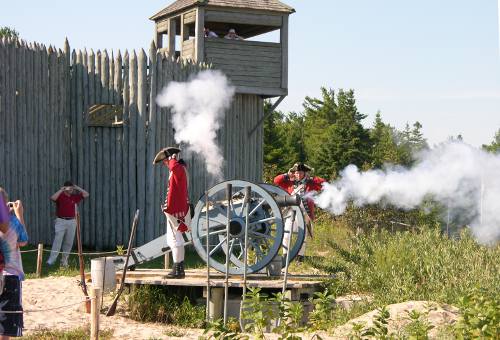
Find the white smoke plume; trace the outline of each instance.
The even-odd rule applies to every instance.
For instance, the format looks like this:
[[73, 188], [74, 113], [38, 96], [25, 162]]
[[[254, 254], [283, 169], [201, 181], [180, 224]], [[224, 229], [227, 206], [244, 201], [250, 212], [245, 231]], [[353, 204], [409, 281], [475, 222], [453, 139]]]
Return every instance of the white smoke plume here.
[[219, 71], [206, 70], [199, 73], [187, 82], [172, 82], [160, 92], [156, 100], [158, 105], [171, 108], [173, 112], [172, 123], [175, 130], [174, 138], [177, 143], [183, 143], [187, 145], [189, 151], [195, 152], [204, 158], [208, 173], [217, 178], [222, 178], [222, 169], [224, 161], [222, 153], [216, 143], [217, 133], [224, 118], [225, 111], [230, 105], [235, 90], [229, 83], [227, 78]]
[[489, 244], [497, 242], [500, 238], [500, 155], [492, 154], [457, 141], [444, 143], [420, 154], [415, 165], [410, 169], [392, 166], [381, 170], [370, 170], [362, 173], [355, 165], [348, 165], [341, 173], [339, 179], [325, 185], [323, 191], [314, 198], [317, 205], [337, 215], [344, 212], [348, 203], [352, 201], [357, 206], [378, 203], [389, 204], [399, 208], [408, 209], [415, 208], [427, 198], [431, 198], [450, 208], [453, 215], [469, 226], [480, 243]]

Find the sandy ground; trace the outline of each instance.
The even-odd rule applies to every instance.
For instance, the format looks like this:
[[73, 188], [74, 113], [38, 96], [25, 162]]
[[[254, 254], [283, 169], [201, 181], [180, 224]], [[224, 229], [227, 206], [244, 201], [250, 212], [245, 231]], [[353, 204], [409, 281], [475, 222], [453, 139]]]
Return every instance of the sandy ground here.
[[[83, 313], [83, 304], [77, 303], [85, 298], [78, 284], [78, 277], [49, 277], [41, 279], [31, 279], [23, 282], [23, 299], [25, 335], [32, 333], [38, 329], [43, 328], [65, 330], [75, 329], [89, 324], [90, 314]], [[165, 334], [180, 333], [184, 339], [196, 339], [202, 334], [202, 330], [188, 330], [184, 329], [180, 332], [174, 328], [163, 325], [150, 323], [140, 323], [119, 315], [121, 311], [117, 309], [117, 315], [110, 317], [101, 314], [100, 321], [100, 329], [112, 329], [114, 339], [167, 339], [176, 338]], [[104, 302], [105, 307], [111, 303]], [[60, 308], [56, 307], [67, 306]]]
[[[83, 303], [79, 303], [84, 297], [78, 283], [78, 277], [49, 277], [41, 279], [31, 279], [23, 282], [23, 300], [25, 332], [26, 336], [41, 328], [68, 330], [88, 325], [91, 315], [85, 313]], [[100, 329], [113, 329], [113, 339], [197, 339], [204, 331], [199, 329], [182, 329], [162, 324], [146, 323], [140, 323], [126, 318], [123, 302], [120, 303], [115, 316], [107, 317], [102, 313], [100, 317]], [[387, 306], [391, 315], [388, 326], [390, 332], [396, 332], [409, 322], [407, 315], [407, 310], [415, 310], [428, 313], [428, 321], [435, 326], [453, 323], [458, 319], [458, 311], [455, 307], [422, 301], [410, 301]], [[318, 332], [323, 339], [347, 339], [354, 323], [362, 323], [368, 326], [372, 324], [373, 317], [378, 311], [372, 311], [350, 321], [344, 325], [339, 327], [332, 333]], [[340, 299], [336, 302], [347, 308], [360, 297], [345, 297], [344, 301]], [[276, 339], [279, 334], [266, 334], [266, 339]], [[310, 339], [314, 334], [300, 334], [303, 339]], [[111, 302], [111, 296], [104, 300], [104, 306], [109, 306]], [[430, 338], [436, 338], [435, 329], [429, 333]]]

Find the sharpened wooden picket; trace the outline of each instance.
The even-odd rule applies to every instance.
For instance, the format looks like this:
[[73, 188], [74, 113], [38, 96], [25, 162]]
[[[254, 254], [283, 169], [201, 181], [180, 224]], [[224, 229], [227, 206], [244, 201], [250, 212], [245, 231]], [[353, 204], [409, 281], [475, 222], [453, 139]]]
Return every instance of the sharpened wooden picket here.
[[[31, 242], [52, 244], [55, 206], [49, 198], [67, 180], [71, 180], [89, 192], [91, 196], [80, 205], [82, 234], [85, 247], [114, 249], [128, 240], [133, 211], [140, 208], [142, 217], [138, 229], [136, 244], [143, 244], [165, 233], [165, 219], [160, 207], [165, 198], [169, 172], [164, 165], [153, 166], [152, 161], [157, 151], [164, 147], [176, 144], [172, 123], [173, 110], [156, 105], [156, 96], [173, 81], [182, 82], [209, 66], [188, 61], [174, 60], [152, 44], [147, 55], [144, 50], [112, 53], [89, 50], [71, 50], [66, 39], [63, 50], [34, 43], [30, 44], [3, 38], [0, 42], [0, 182], [14, 198], [21, 198], [25, 203], [25, 214]], [[236, 94], [216, 137], [225, 158], [224, 178], [239, 178], [259, 182], [262, 169], [262, 127], [249, 138], [245, 132], [263, 116], [263, 100], [257, 95]], [[184, 153], [188, 165], [191, 201], [196, 202], [207, 186], [215, 184], [213, 178], [207, 177], [203, 157]], [[89, 126], [88, 114], [91, 107], [98, 104], [118, 105], [122, 114], [111, 126]]]

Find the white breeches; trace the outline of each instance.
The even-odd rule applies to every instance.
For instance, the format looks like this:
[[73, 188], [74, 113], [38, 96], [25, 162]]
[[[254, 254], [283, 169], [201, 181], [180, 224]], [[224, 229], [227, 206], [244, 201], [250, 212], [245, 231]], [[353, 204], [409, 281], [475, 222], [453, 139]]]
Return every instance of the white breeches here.
[[[286, 248], [288, 244], [290, 237], [292, 233], [292, 227], [294, 233], [298, 233], [298, 227], [297, 218], [293, 223], [290, 217], [286, 219], [285, 220], [285, 224], [284, 228], [285, 232], [283, 237], [283, 241], [282, 245], [284, 246], [283, 250], [283, 254], [285, 255], [287, 254], [287, 250]], [[306, 233], [302, 246], [299, 251], [298, 255], [302, 255], [302, 257], [305, 253], [306, 246], [307, 232]], [[291, 244], [291, 247], [293, 247], [293, 244]]]
[[167, 219], [167, 244], [172, 251], [172, 257], [174, 263], [178, 263], [184, 261], [185, 254], [184, 245], [184, 240], [183, 236], [181, 232], [177, 231], [177, 225], [175, 217], [171, 216], [172, 215], [165, 214]]

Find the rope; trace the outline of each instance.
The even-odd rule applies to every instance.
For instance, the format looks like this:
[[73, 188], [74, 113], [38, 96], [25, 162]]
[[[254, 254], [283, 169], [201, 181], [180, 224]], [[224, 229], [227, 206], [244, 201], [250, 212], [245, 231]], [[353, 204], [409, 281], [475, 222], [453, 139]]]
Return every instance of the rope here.
[[[97, 255], [114, 254], [118, 252], [116, 251], [111, 251], [109, 252], [83, 252], [82, 255]], [[78, 255], [80, 254], [77, 252], [65, 252], [59, 251], [58, 254]], [[51, 250], [47, 249], [43, 249], [44, 252], [51, 252]]]
[[21, 250], [20, 253], [36, 252], [39, 250], [37, 249], [34, 249], [30, 250]]
[[6, 311], [0, 310], [0, 315], [3, 314], [20, 314], [27, 313], [42, 312], [55, 310], [68, 307], [74, 306], [82, 303], [88, 301], [95, 299], [94, 297], [89, 297], [83, 300], [82, 300], [75, 303], [59, 306], [45, 309], [25, 310], [15, 311]]

